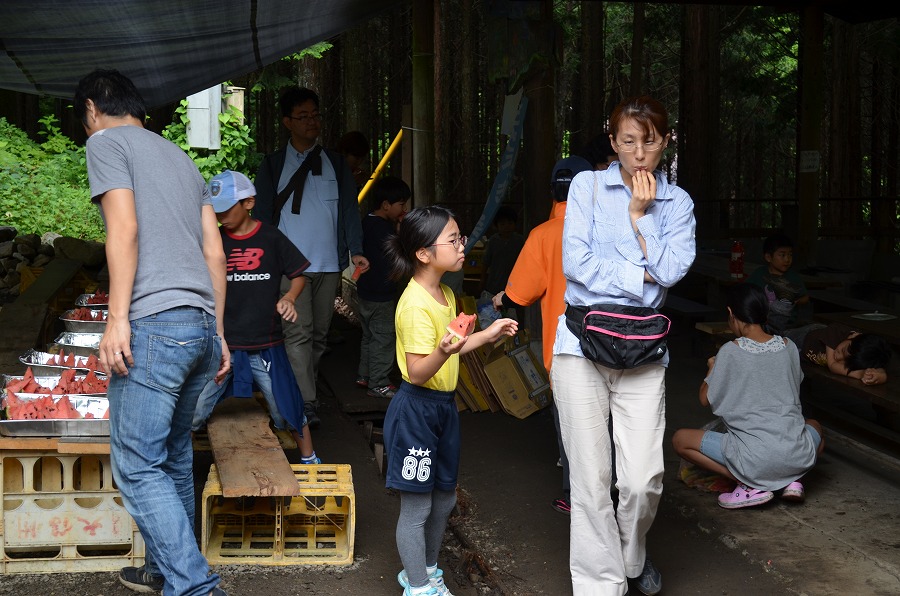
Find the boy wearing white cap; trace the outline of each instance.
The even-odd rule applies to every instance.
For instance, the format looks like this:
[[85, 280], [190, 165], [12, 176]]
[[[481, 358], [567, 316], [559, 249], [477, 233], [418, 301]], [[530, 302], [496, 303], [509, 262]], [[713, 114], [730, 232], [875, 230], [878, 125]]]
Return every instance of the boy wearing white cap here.
[[[194, 431], [203, 426], [216, 404], [227, 396], [252, 397], [254, 382], [264, 396], [276, 429], [288, 428], [294, 437], [301, 452], [301, 462], [311, 464], [321, 463], [314, 451], [303, 407], [304, 403], [285, 350], [281, 319], [293, 322], [298, 317], [293, 303], [304, 289], [305, 279], [301, 274], [309, 265], [309, 261], [283, 233], [276, 228], [251, 217], [256, 191], [249, 179], [242, 173], [226, 170], [212, 179], [208, 184], [214, 211], [219, 222], [223, 246], [227, 259], [227, 287], [224, 319], [226, 341], [231, 349], [232, 373], [219, 383], [211, 380], [198, 400], [192, 427]], [[280, 287], [282, 275], [291, 280], [290, 290], [281, 296]]]

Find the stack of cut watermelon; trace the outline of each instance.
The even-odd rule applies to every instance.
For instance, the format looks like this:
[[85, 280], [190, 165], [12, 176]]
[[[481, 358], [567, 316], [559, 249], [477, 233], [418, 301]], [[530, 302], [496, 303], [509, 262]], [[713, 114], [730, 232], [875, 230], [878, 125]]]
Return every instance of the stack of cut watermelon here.
[[[68, 394], [92, 394], [105, 393], [108, 380], [98, 378], [92, 370], [82, 379], [75, 379], [75, 369], [68, 369], [63, 372], [56, 387], [51, 389], [37, 383], [30, 367], [29, 367], [22, 379], [10, 381], [6, 388], [6, 395], [0, 402], [0, 407], [5, 408], [6, 420], [67, 419], [93, 418], [92, 414], [83, 416], [73, 407]], [[29, 398], [20, 397], [29, 394], [36, 394], [41, 396]], [[103, 417], [108, 419], [108, 409]], [[61, 396], [55, 400], [53, 396]]]

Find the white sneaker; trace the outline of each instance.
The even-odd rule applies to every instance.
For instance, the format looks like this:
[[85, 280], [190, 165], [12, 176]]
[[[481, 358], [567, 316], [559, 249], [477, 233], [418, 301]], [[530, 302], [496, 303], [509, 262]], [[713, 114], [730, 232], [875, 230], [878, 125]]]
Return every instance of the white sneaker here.
[[[429, 577], [430, 586], [435, 589], [434, 595], [442, 596], [453, 596], [443, 579], [443, 572], [439, 567], [432, 576]], [[404, 587], [407, 591], [411, 589], [409, 585], [407, 573], [406, 573], [405, 569], [399, 573], [397, 578], [400, 585]], [[431, 592], [426, 592], [426, 594], [431, 594]]]

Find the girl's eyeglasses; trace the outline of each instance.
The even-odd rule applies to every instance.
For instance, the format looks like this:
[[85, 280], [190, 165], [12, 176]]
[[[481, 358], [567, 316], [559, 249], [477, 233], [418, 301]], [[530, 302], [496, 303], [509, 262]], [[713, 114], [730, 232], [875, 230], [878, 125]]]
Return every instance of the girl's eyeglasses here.
[[448, 243], [436, 243], [428, 246], [452, 245], [456, 250], [466, 245], [468, 239], [467, 236], [461, 236], [456, 239]]

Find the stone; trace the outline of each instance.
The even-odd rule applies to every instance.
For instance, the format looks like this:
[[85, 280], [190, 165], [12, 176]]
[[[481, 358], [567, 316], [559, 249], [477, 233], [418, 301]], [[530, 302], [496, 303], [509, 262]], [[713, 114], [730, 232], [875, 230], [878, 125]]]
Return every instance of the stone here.
[[0, 242], [3, 242], [12, 240], [18, 235], [18, 231], [15, 227], [7, 226], [0, 226]]
[[18, 244], [16, 248], [17, 248], [17, 253], [23, 257], [29, 260], [33, 259], [38, 254], [36, 248], [35, 248], [28, 244]]
[[11, 240], [10, 240], [0, 242], [0, 260], [5, 259], [11, 256], [15, 250], [15, 243]]
[[34, 252], [36, 254], [41, 244], [41, 238], [36, 234], [17, 235], [14, 241], [18, 247], [27, 246], [31, 248]]
[[55, 256], [70, 259], [81, 262], [84, 265], [90, 267], [98, 267], [102, 266], [106, 259], [105, 250], [105, 244], [94, 241], [88, 241], [70, 237], [62, 236], [54, 241]]
[[31, 263], [31, 267], [43, 267], [52, 260], [52, 255], [40, 254], [39, 253]]

